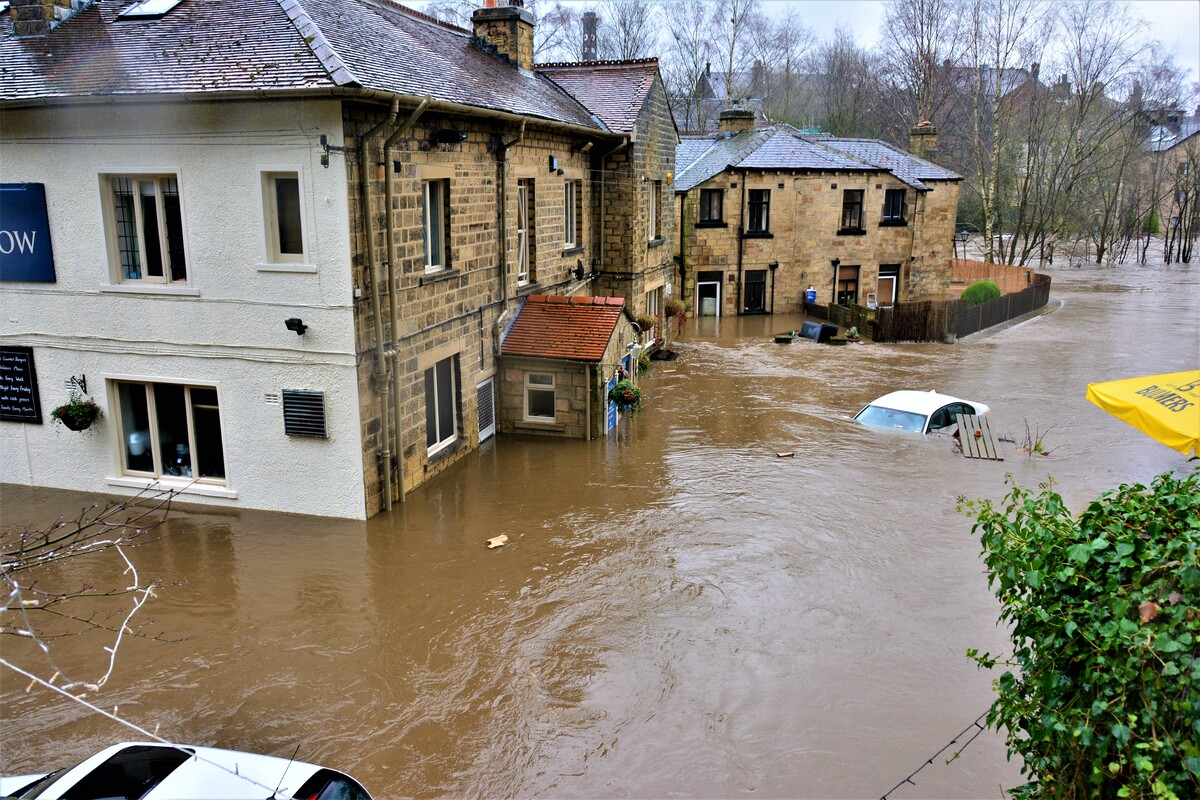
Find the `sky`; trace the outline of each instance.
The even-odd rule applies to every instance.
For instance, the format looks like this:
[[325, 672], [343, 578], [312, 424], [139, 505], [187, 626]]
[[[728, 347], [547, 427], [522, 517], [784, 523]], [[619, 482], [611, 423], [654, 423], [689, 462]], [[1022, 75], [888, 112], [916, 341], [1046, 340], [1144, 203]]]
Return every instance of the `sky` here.
[[[829, 39], [839, 23], [849, 28], [860, 45], [871, 46], [877, 44], [884, 17], [884, 0], [764, 0], [764, 7], [771, 13], [783, 13], [789, 6], [798, 9], [805, 25], [813, 30], [819, 39]], [[1132, 5], [1136, 13], [1148, 22], [1150, 36], [1163, 44], [1167, 51], [1174, 52], [1179, 65], [1190, 70], [1190, 81], [1200, 80], [1200, 0], [1133, 0]]]

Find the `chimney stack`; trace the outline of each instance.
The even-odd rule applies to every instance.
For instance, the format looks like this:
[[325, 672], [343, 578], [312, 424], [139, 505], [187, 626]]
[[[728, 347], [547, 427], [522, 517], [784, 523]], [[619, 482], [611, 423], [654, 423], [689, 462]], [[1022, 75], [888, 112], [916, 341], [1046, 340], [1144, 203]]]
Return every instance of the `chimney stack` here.
[[582, 16], [582, 42], [581, 53], [583, 61], [596, 61], [598, 56], [598, 29], [600, 21], [599, 16], [595, 11], [585, 11]]
[[909, 145], [909, 151], [912, 155], [931, 161], [936, 157], [938, 144], [937, 129], [929, 121], [923, 121], [910, 130]]
[[14, 35], [18, 37], [33, 37], [46, 35], [56, 26], [72, 16], [86, 4], [88, 0], [11, 0], [10, 13], [12, 15]]
[[509, 0], [509, 5], [495, 6], [495, 0], [488, 0], [489, 4], [473, 13], [472, 20], [475, 37], [479, 41], [524, 70], [533, 70], [534, 19], [531, 13], [523, 7], [523, 0]]
[[739, 133], [753, 130], [755, 114], [752, 110], [736, 108], [731, 108], [721, 112], [719, 116], [719, 131], [724, 132]]

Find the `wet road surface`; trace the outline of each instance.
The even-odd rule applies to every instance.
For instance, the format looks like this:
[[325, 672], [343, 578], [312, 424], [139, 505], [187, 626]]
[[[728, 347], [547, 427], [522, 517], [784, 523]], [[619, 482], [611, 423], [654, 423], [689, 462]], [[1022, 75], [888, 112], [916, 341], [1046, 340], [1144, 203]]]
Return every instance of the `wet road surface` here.
[[[880, 797], [987, 709], [994, 677], [965, 659], [966, 648], [1007, 649], [969, 520], [955, 510], [957, 496], [1000, 498], [1007, 473], [1027, 487], [1051, 478], [1076, 512], [1101, 490], [1184, 465], [1186, 459], [1100, 411], [1084, 399], [1086, 383], [1195, 367], [1200, 361], [1200, 269], [1162, 266], [1053, 270], [1052, 313], [951, 344], [827, 346], [773, 343], [770, 332], [799, 326], [792, 316], [690, 320], [676, 362], [657, 362], [645, 382], [648, 404], [605, 443], [502, 438], [387, 514], [364, 523], [251, 512], [175, 510], [161, 539], [131, 551], [140, 571], [163, 584], [139, 625], [172, 641], [126, 639], [115, 675], [95, 701], [144, 727], [180, 741], [291, 756], [335, 766], [356, 775], [378, 797]], [[60, 766], [132, 733], [6, 673], [0, 676], [0, 770], [7, 774]], [[1005, 443], [1003, 463], [965, 460], [947, 439], [868, 430], [849, 419], [866, 401], [900, 388], [933, 389], [990, 404], [994, 431], [1022, 442], [1028, 429], [1044, 433], [1050, 456], [1028, 456]], [[995, 798], [1021, 780], [998, 735], [988, 732], [948, 766], [944, 756], [891, 797]], [[5, 527], [76, 510], [88, 497], [7, 486], [2, 497]], [[100, 642], [81, 637], [53, 643], [56, 666], [101, 673]], [[29, 652], [5, 637], [5, 657], [36, 665]], [[503, 533], [511, 540], [503, 549], [485, 550], [485, 539]], [[121, 580], [100, 570], [91, 580]]]

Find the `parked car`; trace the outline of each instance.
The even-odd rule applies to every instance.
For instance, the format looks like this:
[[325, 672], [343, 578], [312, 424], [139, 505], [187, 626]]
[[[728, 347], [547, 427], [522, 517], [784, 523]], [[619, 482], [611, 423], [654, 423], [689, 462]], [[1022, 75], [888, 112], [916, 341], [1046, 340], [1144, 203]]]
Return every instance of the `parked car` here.
[[83, 800], [244, 800], [248, 798], [272, 800], [296, 799], [309, 800], [371, 800], [369, 793], [349, 775], [321, 766], [283, 758], [199, 746], [128, 742], [111, 746], [70, 767], [45, 774], [0, 778], [0, 797]]
[[908, 431], [918, 433], [947, 432], [955, 425], [957, 414], [985, 415], [990, 411], [989, 406], [978, 402], [965, 400], [933, 391], [902, 390], [889, 393], [876, 399], [866, 406], [855, 416], [855, 420], [870, 426]]

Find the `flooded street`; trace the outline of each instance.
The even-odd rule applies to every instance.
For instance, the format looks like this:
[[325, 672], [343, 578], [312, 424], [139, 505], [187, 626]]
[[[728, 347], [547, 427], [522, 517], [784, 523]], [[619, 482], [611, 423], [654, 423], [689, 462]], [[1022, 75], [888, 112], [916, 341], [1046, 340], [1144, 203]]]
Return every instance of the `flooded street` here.
[[[656, 362], [644, 384], [648, 405], [606, 443], [506, 438], [492, 444], [394, 509], [365, 523], [249, 512], [173, 511], [164, 538], [131, 551], [139, 570], [163, 585], [139, 622], [170, 641], [126, 640], [114, 676], [95, 701], [172, 740], [292, 756], [347, 770], [379, 797], [664, 797], [875, 798], [888, 791], [988, 709], [993, 678], [965, 658], [966, 648], [1007, 649], [969, 520], [955, 510], [957, 496], [1000, 498], [1008, 471], [1025, 487], [1053, 478], [1073, 511], [1119, 482], [1144, 481], [1187, 460], [1085, 401], [1086, 383], [1191, 368], [1200, 363], [1200, 269], [1192, 267], [1053, 270], [1052, 313], [949, 345], [822, 346], [772, 343], [769, 333], [798, 325], [798, 317], [691, 319], [674, 362]], [[3, 727], [0, 768], [5, 774], [55, 767], [134, 734], [7, 673], [0, 676]], [[868, 430], [849, 419], [866, 401], [901, 388], [933, 389], [990, 404], [994, 431], [1022, 442], [1028, 428], [1043, 432], [1050, 456], [1027, 456], [1006, 443], [1004, 463], [965, 460], [947, 439]], [[1021, 780], [998, 735], [988, 731], [948, 766], [944, 755], [891, 797], [996, 798]], [[82, 495], [6, 486], [3, 525], [50, 519], [87, 503]], [[68, 639], [53, 644], [60, 665], [103, 671], [94, 643]], [[19, 642], [4, 641], [5, 657], [35, 664]], [[485, 539], [504, 533], [510, 544], [488, 551]]]

